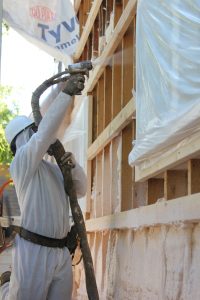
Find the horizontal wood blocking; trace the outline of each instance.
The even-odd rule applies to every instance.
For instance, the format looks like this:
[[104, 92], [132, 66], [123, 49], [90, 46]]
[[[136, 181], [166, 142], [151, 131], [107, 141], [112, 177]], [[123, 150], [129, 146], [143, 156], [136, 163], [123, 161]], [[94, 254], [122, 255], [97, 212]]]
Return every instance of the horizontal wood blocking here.
[[122, 129], [128, 124], [135, 113], [135, 101], [133, 97], [128, 103], [118, 114], [104, 130], [93, 143], [89, 148], [88, 151], [88, 160], [92, 160], [112, 139], [121, 132]]
[[138, 229], [144, 227], [173, 224], [193, 222], [200, 222], [200, 193], [195, 194], [168, 201], [161, 202], [151, 205], [130, 210], [125, 212], [117, 213], [116, 214], [95, 219], [91, 219], [86, 221], [86, 226], [87, 232], [101, 231], [105, 230], [114, 229]]
[[73, 58], [74, 58], [75, 61], [78, 60], [81, 55], [83, 50], [85, 46], [90, 33], [94, 24], [94, 22], [96, 18], [100, 7], [102, 2], [102, 0], [94, 0], [92, 6], [92, 7], [89, 14], [85, 25], [84, 28], [83, 32], [76, 51]]
[[91, 73], [90, 77], [85, 88], [83, 92], [85, 94], [92, 91], [98, 80], [104, 71], [105, 67], [106, 67], [110, 60], [109, 58], [111, 57], [117, 48], [119, 44], [119, 42], [123, 37], [135, 15], [136, 11], [136, 6], [137, 0], [132, 0], [134, 1], [129, 1], [120, 18], [112, 34], [108, 44], [105, 47], [101, 55], [98, 59], [98, 63], [95, 67]]
[[[198, 132], [187, 138], [181, 142], [181, 146], [172, 148], [168, 151], [165, 153], [163, 150], [163, 154], [159, 159], [159, 155], [157, 158], [155, 163], [154, 161], [150, 166], [148, 160], [135, 167], [136, 172], [135, 175], [135, 179], [138, 183], [138, 181], [143, 181], [152, 177], [154, 177], [162, 172], [167, 169], [170, 169], [186, 161], [191, 158], [195, 158], [199, 156], [200, 154], [200, 132]], [[145, 164], [145, 168], [140, 167]]]

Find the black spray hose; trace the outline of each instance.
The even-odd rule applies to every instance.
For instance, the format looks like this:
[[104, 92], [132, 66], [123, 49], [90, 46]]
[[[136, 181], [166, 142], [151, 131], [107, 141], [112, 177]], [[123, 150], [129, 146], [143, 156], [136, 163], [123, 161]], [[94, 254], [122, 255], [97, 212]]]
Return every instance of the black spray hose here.
[[[62, 156], [65, 154], [65, 150], [62, 144], [58, 139], [56, 142], [50, 146], [52, 152], [58, 165], [60, 168], [63, 175], [65, 192], [69, 197], [70, 205], [74, 222], [77, 229], [78, 234], [80, 241], [81, 248], [83, 259], [85, 273], [86, 283], [86, 288], [89, 300], [99, 300], [98, 290], [95, 277], [93, 263], [91, 254], [87, 238], [86, 228], [82, 212], [78, 203], [77, 198], [76, 191], [74, 187], [71, 171], [71, 166], [69, 165], [62, 166], [61, 161]], [[40, 97], [45, 90], [52, 85], [68, 79], [68, 76], [57, 78], [66, 73], [66, 71], [63, 72], [58, 74], [45, 81], [34, 91], [31, 102], [32, 110], [35, 123], [38, 126], [42, 118], [40, 111], [39, 101]]]

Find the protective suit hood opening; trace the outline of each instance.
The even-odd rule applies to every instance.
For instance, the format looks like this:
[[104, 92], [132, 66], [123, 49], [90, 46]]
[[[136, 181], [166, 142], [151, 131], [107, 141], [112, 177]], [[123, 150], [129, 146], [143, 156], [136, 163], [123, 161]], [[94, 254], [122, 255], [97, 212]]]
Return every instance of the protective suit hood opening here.
[[33, 129], [30, 126], [24, 130], [20, 133], [19, 134], [16, 138], [16, 143], [15, 141], [16, 149], [17, 150], [24, 145], [29, 141], [31, 137], [34, 133]]

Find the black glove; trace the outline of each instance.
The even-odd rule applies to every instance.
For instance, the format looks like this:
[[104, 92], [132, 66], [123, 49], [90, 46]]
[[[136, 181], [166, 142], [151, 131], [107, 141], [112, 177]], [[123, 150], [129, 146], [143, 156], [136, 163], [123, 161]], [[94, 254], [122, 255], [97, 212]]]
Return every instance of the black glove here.
[[0, 277], [0, 286], [4, 285], [5, 283], [10, 281], [11, 272], [9, 271], [5, 271], [7, 272], [2, 273]]
[[70, 152], [65, 152], [65, 154], [61, 157], [60, 162], [61, 166], [68, 165], [69, 165], [73, 168], [75, 167], [76, 163], [76, 161], [74, 155]]
[[80, 74], [74, 74], [76, 75], [71, 75], [67, 81], [65, 87], [62, 91], [67, 94], [72, 96], [75, 95], [80, 95], [82, 90], [84, 89], [85, 78], [84, 75]]

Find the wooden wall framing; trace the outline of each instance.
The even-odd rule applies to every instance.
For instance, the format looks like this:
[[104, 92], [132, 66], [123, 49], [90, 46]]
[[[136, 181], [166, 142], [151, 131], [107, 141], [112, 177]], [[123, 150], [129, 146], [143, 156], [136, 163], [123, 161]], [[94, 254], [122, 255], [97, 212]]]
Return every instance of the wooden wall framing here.
[[[157, 161], [144, 169], [137, 167], [131, 168], [128, 163], [128, 155], [132, 148], [132, 143], [135, 139], [136, 123], [135, 91], [136, 85], [135, 63], [136, 35], [136, 0], [86, 0], [82, 1], [76, 0], [81, 31], [81, 38], [76, 52], [74, 56], [74, 61], [93, 60], [94, 68], [90, 73], [83, 94], [90, 95], [89, 108], [89, 123], [87, 161], [87, 173], [88, 179], [86, 225], [91, 240], [95, 269], [98, 274], [102, 273], [105, 268], [104, 253], [112, 235], [112, 230], [119, 230], [153, 226], [178, 222], [199, 221], [200, 173], [200, 136], [197, 132], [184, 142], [181, 148], [170, 151], [164, 157], [157, 157]], [[98, 268], [96, 263], [98, 256], [102, 259], [102, 264]], [[103, 282], [102, 277], [99, 281]]]
[[[90, 174], [93, 174], [90, 179], [90, 185], [91, 189], [88, 194], [88, 205], [91, 209], [90, 213], [92, 217], [99, 217], [113, 213], [117, 211], [122, 211], [133, 208], [133, 188], [129, 189], [129, 184], [133, 186], [134, 171], [128, 164], [127, 156], [130, 151], [135, 132], [135, 102], [132, 91], [135, 85], [135, 23], [136, 1], [130, 1], [126, 3], [122, 1], [99, 1], [98, 4], [94, 1], [86, 22], [90, 21], [89, 25], [84, 27], [79, 46], [79, 49], [83, 49], [82, 53], [78, 49], [75, 55], [73, 59], [93, 59], [98, 54], [99, 63], [95, 65], [94, 69], [91, 73], [85, 88], [84, 93], [91, 93], [93, 100], [89, 109], [92, 113], [92, 120], [90, 126], [92, 129], [89, 139], [92, 143], [88, 145], [88, 165], [91, 169]], [[88, 45], [84, 36], [91, 36], [90, 45]], [[106, 11], [106, 15], [102, 17], [102, 11]], [[128, 180], [125, 180], [125, 174], [128, 175]], [[104, 47], [102, 47], [102, 41], [104, 41]], [[87, 50], [92, 48], [92, 52]]]
[[[199, 179], [198, 156], [200, 145], [196, 138], [197, 132], [189, 143], [184, 143], [181, 149], [170, 153], [165, 159], [161, 158], [152, 166], [143, 170], [137, 167], [131, 169], [128, 164], [128, 155], [132, 147], [132, 142], [135, 137], [135, 100], [133, 96], [135, 87], [135, 47], [136, 25], [136, 7], [137, 1], [114, 0], [92, 1], [87, 0], [80, 3], [78, 14], [82, 33], [78, 48], [74, 56], [74, 60], [94, 59], [94, 68], [90, 73], [84, 92], [92, 95], [93, 100], [89, 109], [92, 117], [89, 125], [92, 129], [89, 138], [90, 142], [88, 146], [88, 164], [93, 171], [90, 180], [90, 186], [93, 190], [88, 193], [88, 207], [93, 207], [94, 211], [89, 213], [93, 216], [103, 216], [108, 214], [131, 209], [143, 205], [153, 204], [163, 198], [168, 200], [199, 192]], [[105, 207], [107, 197], [109, 205]], [[98, 203], [92, 206], [89, 202]]]

